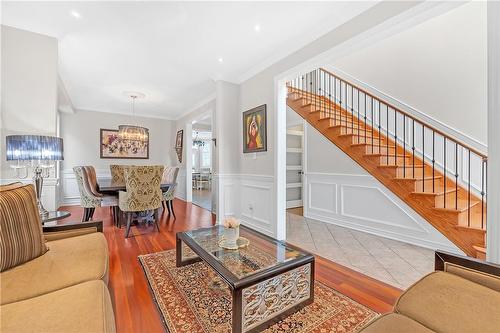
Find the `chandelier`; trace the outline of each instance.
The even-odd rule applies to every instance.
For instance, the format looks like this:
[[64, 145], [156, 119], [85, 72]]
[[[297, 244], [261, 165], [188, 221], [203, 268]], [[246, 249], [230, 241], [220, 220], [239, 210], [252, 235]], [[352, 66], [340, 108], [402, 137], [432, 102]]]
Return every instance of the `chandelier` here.
[[[119, 125], [118, 127], [119, 131], [118, 135], [120, 139], [124, 140], [142, 142], [148, 142], [149, 138], [149, 132], [148, 128], [143, 127], [134, 125]], [[143, 93], [127, 92], [125, 93], [131, 98], [132, 102], [132, 116], [135, 116], [135, 100], [138, 98], [144, 98], [145, 96]]]
[[196, 136], [193, 140], [193, 145], [196, 146], [201, 147], [205, 145], [205, 141], [204, 141], [200, 139], [199, 138], [198, 134], [200, 133], [198, 132], [196, 132]]

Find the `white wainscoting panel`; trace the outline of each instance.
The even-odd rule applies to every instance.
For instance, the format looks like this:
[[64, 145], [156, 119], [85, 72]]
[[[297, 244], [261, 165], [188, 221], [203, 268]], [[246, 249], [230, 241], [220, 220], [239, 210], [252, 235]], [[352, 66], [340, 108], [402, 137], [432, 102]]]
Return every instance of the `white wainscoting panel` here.
[[350, 228], [428, 248], [445, 250], [457, 253], [462, 253], [456, 246], [396, 196], [370, 175], [359, 175], [320, 173], [307, 172], [305, 176], [307, 206], [304, 210], [305, 217]]
[[312, 181], [308, 183], [308, 189], [309, 193], [308, 198], [309, 207], [314, 210], [323, 212], [331, 214], [337, 214], [337, 184], [333, 183], [323, 182], [318, 182]]
[[[80, 198], [78, 186], [74, 173], [72, 169], [66, 169], [61, 172], [60, 201], [60, 205], [80, 205]], [[109, 170], [100, 170], [96, 170], [96, 174], [98, 178], [105, 178], [110, 179], [111, 175]]]
[[271, 236], [276, 236], [277, 228], [274, 217], [274, 200], [274, 177], [263, 175], [239, 175], [240, 180], [239, 184], [240, 192], [240, 216], [244, 224], [248, 225], [254, 229]]
[[214, 174], [213, 177], [214, 183], [211, 187], [216, 189], [218, 196], [216, 207], [216, 215], [217, 223], [222, 223], [223, 219], [227, 216], [239, 216], [239, 193], [238, 189], [239, 185], [239, 179], [238, 175], [230, 174]]

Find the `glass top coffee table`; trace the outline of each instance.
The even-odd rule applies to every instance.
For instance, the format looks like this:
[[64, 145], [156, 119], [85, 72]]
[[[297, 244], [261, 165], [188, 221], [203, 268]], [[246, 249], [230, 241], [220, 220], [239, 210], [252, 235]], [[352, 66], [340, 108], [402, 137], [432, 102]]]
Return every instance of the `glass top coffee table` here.
[[299, 249], [274, 239], [244, 226], [240, 226], [240, 236], [249, 240], [248, 246], [235, 250], [230, 250], [219, 247], [219, 242], [224, 236], [224, 227], [218, 225], [212, 227], [177, 233], [176, 238], [176, 263], [177, 267], [203, 261], [216, 271], [229, 286], [232, 296], [232, 333], [249, 332], [258, 332], [314, 301], [314, 257], [310, 254]]

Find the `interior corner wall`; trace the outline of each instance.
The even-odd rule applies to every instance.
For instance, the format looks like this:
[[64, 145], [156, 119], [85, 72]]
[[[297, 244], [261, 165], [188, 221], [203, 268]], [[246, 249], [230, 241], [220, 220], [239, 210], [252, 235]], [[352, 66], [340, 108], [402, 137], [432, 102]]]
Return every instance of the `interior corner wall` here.
[[238, 174], [240, 167], [240, 161], [238, 157], [240, 152], [239, 141], [239, 137], [241, 125], [241, 120], [237, 111], [240, 103], [240, 86], [232, 83], [220, 80], [216, 82], [216, 100], [213, 136], [217, 141], [217, 146], [215, 154], [215, 158], [217, 167], [214, 179], [217, 196], [216, 212], [218, 224], [227, 216], [239, 216], [240, 212], [239, 197], [240, 197], [239, 188], [240, 180]]
[[450, 129], [487, 146], [487, 17], [486, 2], [469, 2], [401, 32], [367, 46], [363, 49], [331, 62], [333, 72], [338, 69], [341, 77], [343, 72], [390, 97], [443, 124], [442, 130]]
[[[2, 119], [1, 128], [1, 138], [0, 179], [1, 183], [16, 181], [14, 172], [5, 161], [5, 136], [10, 135], [23, 134], [46, 135], [57, 135], [57, 75], [58, 53], [58, 42], [55, 38], [3, 25], [1, 25], [1, 115]], [[42, 202], [47, 209], [52, 210], [57, 209], [57, 175], [53, 174], [45, 180], [42, 195]], [[31, 182], [31, 176], [22, 181]]]
[[304, 191], [304, 216], [313, 219], [405, 242], [435, 250], [439, 249], [457, 253], [463, 253], [456, 246], [388, 189], [309, 124], [307, 123], [305, 130], [305, 163], [306, 167], [303, 181]]
[[[214, 114], [216, 102], [215, 103], [215, 98], [196, 108], [187, 114], [176, 120], [170, 135], [172, 144], [169, 147], [169, 155], [173, 166], [178, 166], [179, 170], [177, 182], [178, 184], [175, 192], [175, 196], [183, 200], [187, 199], [186, 186], [186, 162], [188, 157], [187, 152], [187, 145], [192, 143], [192, 138], [188, 137], [188, 133], [186, 133], [186, 125], [191, 124], [195, 120], [201, 117], [205, 114], [210, 113]], [[179, 162], [176, 152], [174, 148], [176, 135], [179, 130], [183, 130], [183, 139], [182, 162]], [[215, 165], [213, 170], [217, 170]], [[213, 119], [211, 124], [214, 124]]]
[[[72, 168], [79, 165], [93, 165], [99, 178], [110, 178], [109, 164], [126, 164], [143, 165], [148, 164], [171, 165], [172, 161], [170, 153], [173, 148], [173, 122], [169, 120], [126, 115], [114, 113], [77, 110], [73, 113], [60, 113], [60, 134], [64, 142], [65, 158], [61, 165], [61, 205], [79, 204], [79, 195], [78, 188]], [[149, 128], [149, 159], [105, 159], [100, 157], [100, 129], [117, 129], [120, 124], [136, 124]]]

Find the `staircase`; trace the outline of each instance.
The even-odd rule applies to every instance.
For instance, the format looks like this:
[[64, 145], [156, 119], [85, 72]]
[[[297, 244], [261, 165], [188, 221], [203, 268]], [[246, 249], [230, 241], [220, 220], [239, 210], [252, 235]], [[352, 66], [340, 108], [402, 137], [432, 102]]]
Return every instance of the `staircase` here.
[[393, 106], [361, 88], [323, 69], [318, 69], [303, 75], [287, 83], [288, 90], [287, 105], [307, 121], [327, 138], [411, 207], [445, 236], [469, 256], [485, 259], [486, 249], [486, 177], [487, 159], [485, 155]]

